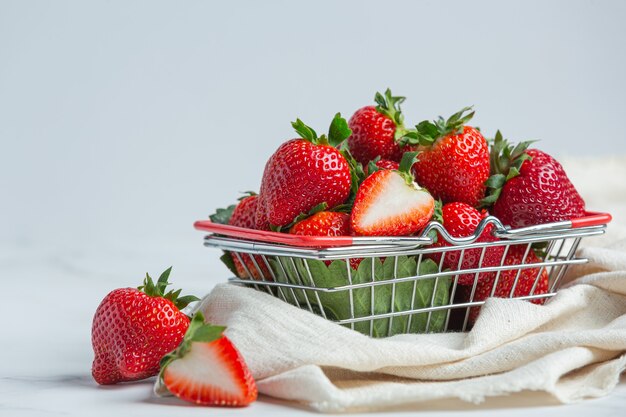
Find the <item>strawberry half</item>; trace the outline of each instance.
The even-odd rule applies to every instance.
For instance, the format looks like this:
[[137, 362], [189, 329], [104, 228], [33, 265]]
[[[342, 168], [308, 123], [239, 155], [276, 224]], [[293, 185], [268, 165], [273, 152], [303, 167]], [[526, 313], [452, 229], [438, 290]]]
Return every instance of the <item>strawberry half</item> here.
[[484, 205], [494, 204], [492, 212], [506, 225], [516, 228], [577, 218], [585, 215], [585, 203], [567, 176], [561, 164], [548, 154], [537, 149], [526, 149], [531, 142], [520, 142], [513, 148], [498, 130], [495, 137], [491, 153], [492, 167], [492, 174], [487, 183], [490, 190], [489, 195], [482, 201]]
[[189, 325], [189, 318], [179, 310], [199, 299], [194, 296], [179, 297], [181, 290], [165, 293], [171, 268], [163, 272], [155, 285], [147, 273], [143, 285], [139, 289], [131, 288], [116, 289], [107, 295], [96, 310], [92, 326], [92, 344], [95, 356], [92, 367], [93, 378], [100, 384], [114, 384], [120, 382], [144, 379], [158, 374], [160, 361], [164, 355], [179, 345]]
[[377, 157], [398, 162], [400, 161], [404, 152], [414, 150], [412, 147], [400, 144], [399, 139], [408, 132], [404, 127], [400, 105], [406, 97], [392, 96], [391, 90], [387, 89], [384, 96], [377, 92], [375, 96], [376, 106], [367, 106], [357, 110], [349, 120], [349, 126], [352, 132], [348, 140], [349, 149], [357, 161], [365, 166]]
[[256, 400], [258, 394], [255, 382], [241, 354], [227, 337], [223, 335], [224, 327], [205, 324], [203, 314], [199, 311], [193, 318], [186, 334], [180, 346], [163, 358], [161, 363], [160, 382], [173, 394], [179, 398], [196, 404], [222, 406], [245, 406]]
[[432, 217], [434, 210], [434, 199], [428, 192], [415, 183], [410, 173], [410, 168], [415, 160], [416, 152], [406, 152], [402, 160], [399, 170], [381, 170], [372, 174], [364, 180], [357, 192], [351, 217], [351, 226], [356, 235], [385, 236], [401, 236], [414, 234], [425, 226]]
[[[470, 236], [474, 234], [480, 221], [487, 216], [487, 212], [482, 213], [473, 207], [464, 203], [456, 202], [444, 205], [441, 210], [441, 221], [450, 235], [457, 238]], [[442, 267], [452, 270], [471, 269], [482, 267], [491, 267], [500, 265], [504, 252], [504, 246], [493, 246], [485, 248], [485, 255], [482, 255], [483, 249], [479, 248], [454, 251], [445, 252]], [[495, 242], [499, 239], [492, 235], [493, 225], [489, 224], [484, 230], [476, 242]], [[472, 285], [476, 275], [472, 273], [459, 275], [458, 283], [462, 285]], [[453, 246], [438, 234], [437, 242], [431, 246], [435, 247], [448, 247]], [[481, 281], [495, 276], [496, 272], [480, 272], [477, 278]], [[442, 253], [434, 253], [427, 256], [439, 264], [441, 260]], [[483, 258], [481, 264], [481, 254]]]
[[464, 108], [459, 112], [452, 115], [446, 120], [440, 117], [435, 122], [425, 121], [418, 124], [415, 131], [408, 132], [401, 141], [408, 144], [419, 145], [420, 154], [413, 168], [416, 180], [424, 187], [430, 191], [435, 198], [441, 199], [443, 203], [456, 202], [463, 202], [476, 207], [485, 194], [485, 182], [489, 177], [489, 152], [486, 140], [476, 128], [464, 125], [475, 115], [473, 111], [466, 114], [472, 108]]
[[321, 204], [325, 204], [330, 209], [345, 202], [350, 194], [352, 179], [349, 163], [336, 147], [351, 134], [346, 121], [338, 113], [332, 121], [328, 135], [317, 136], [316, 132], [299, 120], [291, 124], [303, 139], [290, 140], [279, 147], [266, 163], [261, 185], [259, 206], [257, 212], [256, 226], [263, 228], [270, 225], [274, 228], [288, 227], [299, 215], [308, 213]]

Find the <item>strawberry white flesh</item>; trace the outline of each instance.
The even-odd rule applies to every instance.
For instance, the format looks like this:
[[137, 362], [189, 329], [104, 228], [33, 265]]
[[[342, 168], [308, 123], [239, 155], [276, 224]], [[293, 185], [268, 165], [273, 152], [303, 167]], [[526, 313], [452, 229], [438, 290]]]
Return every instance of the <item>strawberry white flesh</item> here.
[[434, 200], [428, 192], [422, 189], [415, 183], [409, 183], [399, 172], [391, 170], [376, 171], [363, 182], [357, 193], [351, 218], [353, 230], [360, 235], [394, 236], [409, 235], [418, 231], [426, 225], [432, 216], [434, 209]]
[[161, 374], [162, 382], [170, 392], [181, 399], [197, 404], [221, 406], [245, 406], [257, 399], [257, 391], [255, 383], [241, 355], [229, 339], [221, 334], [223, 327], [217, 327], [203, 324], [203, 316], [198, 312], [190, 325], [190, 329], [178, 349], [167, 355], [163, 360]]

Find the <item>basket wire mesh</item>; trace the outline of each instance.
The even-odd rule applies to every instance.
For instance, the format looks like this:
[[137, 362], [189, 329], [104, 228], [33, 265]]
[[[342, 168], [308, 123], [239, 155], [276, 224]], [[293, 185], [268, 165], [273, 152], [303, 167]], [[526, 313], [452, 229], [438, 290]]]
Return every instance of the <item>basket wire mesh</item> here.
[[[554, 295], [570, 265], [587, 263], [587, 259], [575, 256], [582, 238], [603, 234], [607, 224], [595, 222], [582, 223], [582, 228], [568, 221], [513, 230], [504, 227], [497, 218], [489, 216], [481, 221], [474, 235], [463, 238], [453, 238], [438, 222], [431, 222], [419, 237], [401, 239], [383, 237], [360, 241], [354, 238], [353, 244], [333, 247], [305, 247], [238, 237], [238, 233], [214, 233], [205, 237], [205, 246], [219, 248], [231, 254], [241, 267], [240, 276], [229, 280], [233, 284], [249, 286], [342, 325], [374, 337], [385, 337], [400, 333], [466, 331], [485, 299], [476, 299], [477, 286], [486, 274], [492, 282], [490, 297], [494, 296], [500, 280], [514, 278], [508, 297], [542, 303]], [[534, 279], [528, 295], [516, 296], [515, 291], [525, 269], [531, 269]], [[489, 249], [497, 246], [503, 249], [499, 264], [484, 265], [485, 255]], [[491, 243], [477, 241], [488, 224], [493, 224], [493, 234], [500, 239]], [[507, 255], [513, 246], [524, 253], [519, 264], [506, 264]], [[479, 254], [476, 267], [461, 269], [469, 250]], [[431, 230], [436, 230], [450, 246], [433, 246]], [[445, 269], [444, 259], [454, 251], [458, 259], [455, 269]], [[535, 293], [545, 272], [548, 277], [547, 290]], [[471, 284], [462, 286], [458, 281], [461, 276], [473, 276]], [[350, 266], [356, 258], [361, 260], [357, 269]], [[531, 251], [538, 253], [538, 257], [528, 257]], [[327, 274], [321, 265], [332, 271]], [[414, 269], [408, 274], [407, 265]], [[333, 308], [344, 312], [339, 315]], [[399, 265], [404, 271], [399, 274]]]

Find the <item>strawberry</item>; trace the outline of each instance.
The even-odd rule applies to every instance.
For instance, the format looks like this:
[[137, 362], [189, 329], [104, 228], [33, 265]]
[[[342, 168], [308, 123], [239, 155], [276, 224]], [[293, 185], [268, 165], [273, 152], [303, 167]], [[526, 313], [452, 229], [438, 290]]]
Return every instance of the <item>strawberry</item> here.
[[[257, 280], [264, 278], [271, 280], [271, 274], [262, 256], [258, 255], [254, 255], [254, 261], [251, 255], [242, 253], [239, 255], [243, 261], [243, 264], [235, 254], [231, 253], [231, 255], [238, 277], [243, 278], [253, 278]], [[228, 223], [230, 225], [252, 229], [256, 229], [256, 214], [259, 199], [257, 195], [252, 194], [241, 199], [239, 203], [234, 209]]]
[[[492, 296], [499, 298], [509, 298], [519, 270], [519, 277], [513, 293], [513, 297], [519, 297], [544, 294], [548, 293], [549, 280], [548, 274], [545, 268], [530, 268], [506, 270], [501, 271], [496, 284], [496, 275], [486, 280], [482, 280], [477, 283], [473, 301], [483, 301]], [[510, 247], [505, 257], [504, 264], [508, 266], [537, 263], [542, 262], [531, 248], [525, 258], [524, 255], [527, 249], [527, 245], [516, 245]], [[479, 313], [480, 307], [475, 307], [470, 310], [469, 324], [474, 323]], [[543, 304], [545, 300], [544, 298], [529, 300], [536, 304]], [[471, 295], [471, 286], [464, 287], [468, 297]], [[495, 283], [496, 285], [495, 291], [493, 289]]]
[[364, 169], [364, 175], [367, 176], [372, 173], [378, 170], [384, 169], [393, 170], [399, 170], [399, 164], [398, 162], [386, 159], [381, 159], [377, 157], [373, 160], [368, 163], [368, 164]]
[[465, 108], [445, 120], [440, 117], [435, 122], [424, 121], [416, 126], [416, 131], [408, 132], [401, 141], [410, 144], [420, 144], [418, 161], [414, 164], [413, 169], [416, 180], [424, 187], [430, 191], [435, 198], [440, 199], [445, 203], [454, 202], [463, 202], [475, 207], [484, 196], [485, 190], [485, 182], [489, 176], [489, 152], [487, 143], [478, 129], [470, 126], [464, 126], [474, 115], [474, 111], [464, 114], [472, 108]]
[[95, 355], [92, 367], [92, 374], [97, 383], [106, 384], [143, 379], [158, 374], [160, 361], [163, 356], [180, 344], [189, 325], [189, 318], [179, 310], [199, 298], [192, 296], [179, 297], [180, 290], [164, 293], [171, 270], [169, 267], [160, 277], [155, 285], [148, 273], [140, 289], [130, 288], [116, 289], [107, 295], [96, 310], [92, 326], [92, 344]]
[[[309, 217], [294, 224], [289, 231], [290, 234], [313, 236], [347, 236], [351, 235], [350, 218], [350, 214], [339, 212], [321, 211]], [[350, 258], [350, 265], [353, 269], [357, 269], [363, 258]], [[327, 260], [323, 262], [328, 266], [332, 261]]]
[[266, 163], [261, 185], [259, 206], [257, 214], [257, 227], [271, 226], [275, 228], [289, 226], [299, 214], [307, 213], [320, 204], [326, 204], [329, 209], [345, 202], [350, 194], [352, 180], [350, 166], [340, 151], [335, 147], [348, 137], [350, 132], [346, 121], [337, 113], [331, 124], [328, 136], [324, 135], [318, 137], [316, 132], [299, 120], [291, 124], [303, 139], [290, 140], [279, 147]]
[[494, 204], [492, 211], [504, 224], [516, 228], [546, 223], [556, 222], [584, 216], [585, 212], [585, 203], [567, 176], [561, 164], [548, 154], [537, 149], [526, 149], [531, 142], [521, 142], [514, 147], [509, 145], [498, 130], [495, 137], [491, 155], [492, 161], [492, 175], [487, 183], [490, 193], [483, 201], [484, 205]]
[[392, 96], [391, 91], [387, 89], [384, 96], [376, 92], [375, 99], [377, 106], [367, 106], [357, 110], [349, 120], [349, 126], [352, 132], [348, 140], [349, 149], [357, 161], [366, 166], [369, 162], [377, 157], [394, 161], [400, 161], [404, 152], [414, 150], [410, 147], [400, 145], [399, 140], [407, 131], [403, 125], [403, 116], [400, 109], [400, 105], [406, 98]]
[[357, 192], [351, 216], [351, 226], [356, 235], [391, 236], [401, 236], [415, 233], [425, 226], [433, 215], [434, 207], [434, 200], [428, 192], [415, 183], [410, 173], [411, 166], [415, 160], [416, 152], [406, 152], [402, 160], [399, 170], [381, 170], [372, 174], [364, 180]]
[[321, 211], [309, 217], [294, 224], [289, 231], [289, 234], [315, 236], [350, 236], [350, 217], [348, 213], [325, 211]]
[[162, 359], [159, 380], [172, 394], [181, 399], [197, 404], [223, 406], [246, 406], [257, 399], [257, 390], [255, 382], [240, 353], [228, 338], [222, 334], [224, 327], [205, 324], [203, 314], [197, 311], [180, 346]]
[[[453, 237], [459, 238], [473, 235], [480, 221], [487, 216], [487, 212], [482, 213], [473, 207], [465, 203], [456, 202], [443, 205], [441, 212], [442, 222], [449, 234]], [[462, 254], [461, 250], [445, 252], [442, 265], [444, 269], [456, 270], [461, 269], [472, 269], [480, 267], [490, 267], [500, 265], [504, 250], [503, 246], [486, 247], [481, 264], [480, 260], [483, 248], [467, 249]], [[492, 242], [499, 240], [492, 235], [493, 225], [489, 224], [480, 235], [476, 242]], [[474, 272], [458, 276], [458, 283], [462, 285], [469, 285], [473, 283], [475, 276]], [[437, 242], [431, 246], [435, 247], [448, 247], [453, 246], [438, 234]], [[478, 276], [478, 280], [484, 280], [495, 276], [496, 272], [481, 272]], [[439, 264], [441, 260], [441, 253], [432, 253], [429, 257]], [[461, 254], [463, 258], [460, 266]]]

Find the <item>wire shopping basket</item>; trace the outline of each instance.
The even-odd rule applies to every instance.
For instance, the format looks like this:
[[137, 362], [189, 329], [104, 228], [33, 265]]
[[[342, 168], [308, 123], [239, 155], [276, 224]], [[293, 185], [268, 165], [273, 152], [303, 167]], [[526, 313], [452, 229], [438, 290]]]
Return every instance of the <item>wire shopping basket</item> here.
[[[527, 300], [540, 304], [554, 295], [569, 266], [589, 262], [575, 255], [582, 238], [603, 234], [612, 217], [605, 213], [587, 213], [586, 217], [515, 229], [506, 228], [496, 217], [488, 216], [480, 222], [474, 235], [462, 238], [451, 237], [440, 222], [430, 222], [418, 237], [369, 237], [351, 236], [329, 237], [304, 236], [248, 229], [201, 220], [194, 224], [196, 229], [209, 232], [204, 241], [205, 246], [222, 249], [225, 253], [223, 259], [237, 276], [230, 279], [231, 283], [252, 287], [339, 324], [373, 337], [384, 337], [402, 333], [467, 331], [486, 297], [478, 295], [486, 282], [488, 295]], [[486, 242], [479, 238], [487, 226], [498, 240]], [[519, 262], [509, 263], [507, 255], [511, 251], [523, 252]], [[433, 230], [448, 243], [433, 243]], [[515, 291], [523, 285], [531, 289], [520, 295]], [[446, 257], [455, 259], [454, 266], [446, 268]], [[471, 267], [462, 261], [472, 258]], [[497, 261], [493, 263], [493, 252], [498, 254]]]

